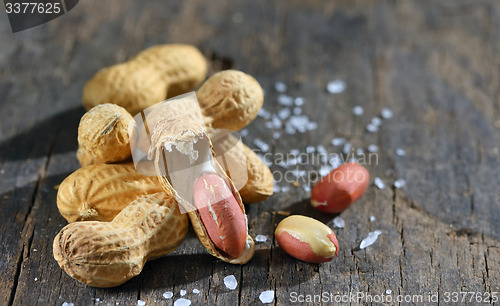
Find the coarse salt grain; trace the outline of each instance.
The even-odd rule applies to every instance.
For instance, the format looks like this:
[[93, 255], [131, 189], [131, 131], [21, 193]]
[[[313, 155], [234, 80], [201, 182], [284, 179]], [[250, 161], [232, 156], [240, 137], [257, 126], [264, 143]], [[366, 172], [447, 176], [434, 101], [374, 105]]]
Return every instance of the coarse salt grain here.
[[380, 118], [376, 117], [374, 117], [373, 119], [372, 117], [371, 124], [372, 124], [376, 126], [380, 126], [382, 124], [382, 120]]
[[399, 179], [394, 182], [394, 187], [400, 189], [398, 188], [402, 188], [406, 185], [406, 181], [403, 179]]
[[386, 290], [386, 294], [389, 294], [387, 295], [392, 294], [392, 290], [388, 289]]
[[286, 106], [290, 106], [293, 105], [294, 102], [293, 97], [290, 96], [285, 94], [280, 94], [277, 99], [279, 104]]
[[347, 141], [343, 138], [333, 138], [331, 142], [332, 145], [334, 146], [338, 146], [342, 145]]
[[258, 116], [263, 118], [266, 119], [270, 119], [271, 117], [271, 113], [263, 108], [261, 108], [258, 112]]
[[281, 133], [277, 131], [275, 132], [273, 132], [273, 139], [279, 139], [281, 135]]
[[376, 241], [381, 233], [380, 229], [369, 233], [366, 238], [363, 239], [360, 245], [360, 249], [364, 249], [369, 246], [376, 242]]
[[344, 145], [342, 152], [345, 154], [349, 154], [350, 153], [352, 149], [352, 145], [348, 142], [347, 141]]
[[332, 167], [327, 165], [323, 165], [318, 172], [323, 178], [325, 176], [332, 171], [330, 170], [334, 170], [333, 169]]
[[290, 154], [291, 154], [295, 156], [299, 155], [300, 154], [300, 150], [296, 149], [292, 149], [290, 150]]
[[283, 192], [284, 193], [289, 191], [290, 189], [290, 187], [288, 186], [284, 186], [282, 187], [281, 188], [281, 192]]
[[383, 108], [381, 111], [381, 117], [385, 119], [389, 119], [393, 117], [393, 111], [388, 108]]
[[303, 190], [306, 192], [310, 192], [311, 191], [311, 187], [307, 185], [302, 185]]
[[367, 149], [369, 151], [367, 152], [374, 153], [378, 152], [378, 150], [379, 150], [377, 145], [373, 144], [372, 144], [370, 145], [369, 145]]
[[269, 145], [262, 140], [258, 138], [257, 138], [255, 139], [254, 140], [254, 144], [263, 152], [268, 152], [269, 148]]
[[379, 188], [379, 189], [383, 189], [385, 188], [385, 184], [382, 180], [381, 178], [377, 177], [376, 178], [375, 176], [374, 181], [375, 186]]
[[293, 114], [296, 115], [301, 115], [302, 111], [303, 110], [299, 107], [295, 107], [293, 110]]
[[345, 82], [339, 79], [337, 79], [332, 81], [327, 84], [327, 91], [332, 94], [337, 94], [341, 93], [345, 90], [346, 86]]
[[308, 122], [306, 125], [306, 129], [310, 131], [312, 130], [316, 130], [318, 127], [318, 123], [316, 122]]
[[362, 148], [358, 148], [356, 151], [356, 155], [363, 155], [364, 153], [364, 152]]
[[366, 128], [367, 131], [373, 133], [377, 132], [379, 128], [377, 126], [370, 123], [370, 124], [367, 125]]
[[174, 302], [174, 306], [187, 306], [191, 305], [191, 301], [189, 299], [181, 298], [179, 299]]
[[173, 297], [173, 293], [168, 291], [163, 293], [163, 297], [166, 299], [171, 299]]
[[396, 148], [396, 153], [399, 157], [400, 155], [401, 157], [406, 155], [406, 151], [403, 149], [399, 148], [397, 150]]
[[229, 275], [224, 278], [224, 283], [227, 288], [231, 290], [232, 290], [236, 289], [237, 285], [237, 281], [234, 275]]
[[260, 234], [256, 236], [255, 239], [256, 242], [265, 242], [267, 241], [267, 237], [264, 235], [260, 235]]
[[64, 302], [63, 301], [62, 306], [74, 306], [74, 303]]
[[361, 116], [364, 112], [364, 111], [363, 107], [359, 106], [354, 106], [352, 110], [353, 115], [357, 116]]
[[321, 154], [327, 154], [328, 152], [326, 148], [322, 145], [318, 145], [316, 148], [317, 152]]
[[248, 136], [248, 132], [249, 133], [247, 129], [244, 129], [239, 132], [240, 134], [240, 136], [244, 137]]
[[336, 155], [332, 155], [329, 160], [329, 164], [335, 169], [339, 167], [341, 164], [341, 157], [340, 159], [339, 155], [335, 154]]
[[340, 228], [344, 228], [345, 226], [345, 222], [343, 218], [342, 220], [342, 218], [338, 216], [333, 219], [333, 224], [334, 222], [335, 227]]
[[146, 302], [141, 300], [138, 300], [137, 302], [137, 306], [142, 306], [146, 305]]
[[305, 101], [306, 100], [302, 97], [297, 97], [294, 99], [294, 103], [296, 106], [300, 106], [304, 105]]
[[180, 290], [180, 296], [183, 296], [187, 293], [186, 290]]
[[194, 290], [193, 288], [192, 292], [195, 294], [199, 294], [200, 292], [200, 290], [199, 290], [195, 288]]
[[287, 88], [287, 85], [285, 83], [281, 82], [276, 82], [274, 85], [276, 91], [281, 93], [286, 92]]
[[291, 114], [291, 110], [288, 108], [283, 108], [278, 111], [278, 117], [283, 120], [287, 119]]
[[269, 290], [262, 292], [259, 296], [260, 301], [265, 304], [270, 303], [272, 303], [274, 299], [274, 291], [272, 290]]
[[377, 219], [376, 218], [375, 216], [370, 216], [369, 220], [371, 221], [369, 222], [373, 222]]

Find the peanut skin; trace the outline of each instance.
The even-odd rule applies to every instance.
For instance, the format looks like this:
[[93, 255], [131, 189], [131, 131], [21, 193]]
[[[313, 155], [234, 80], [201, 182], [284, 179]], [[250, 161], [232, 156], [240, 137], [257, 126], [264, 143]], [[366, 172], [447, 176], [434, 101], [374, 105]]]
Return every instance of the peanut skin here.
[[177, 44], [155, 46], [143, 51], [127, 62], [109, 67], [101, 70], [85, 85], [83, 92], [83, 104], [87, 110], [99, 104], [110, 103], [116, 104], [124, 108], [133, 115], [150, 106], [171, 97], [193, 90], [205, 79], [207, 70], [206, 60], [200, 52], [193, 46]]
[[129, 134], [129, 128], [134, 118], [123, 108], [117, 105], [106, 103], [95, 107], [88, 111], [81, 119], [78, 130], [78, 138], [79, 148], [77, 152], [77, 157], [81, 165], [85, 166], [93, 164], [119, 162], [131, 158]]
[[53, 248], [54, 257], [62, 269], [72, 277], [85, 284], [96, 287], [111, 287], [120, 285], [141, 272], [146, 261], [160, 257], [174, 250], [182, 241], [188, 229], [187, 215], [180, 213], [178, 206], [173, 197], [162, 192], [137, 198], [126, 207], [110, 222], [88, 221], [72, 223], [64, 227], [54, 239]]
[[280, 222], [275, 231], [275, 236], [276, 240], [282, 249], [291, 256], [303, 261], [314, 263], [321, 263], [331, 261], [338, 253], [338, 242], [336, 236], [330, 228], [317, 220], [303, 216], [295, 215], [286, 218]]
[[356, 163], [347, 163], [333, 170], [327, 175], [324, 177], [313, 187], [311, 195], [311, 202], [312, 206], [321, 211], [328, 213], [337, 213], [341, 212], [347, 208], [353, 203], [360, 199], [366, 190], [369, 182], [369, 173], [364, 167]]
[[158, 192], [163, 191], [162, 187], [157, 177], [142, 175], [136, 172], [133, 163], [125, 164], [102, 164], [85, 167], [79, 169], [65, 179], [60, 185], [57, 196], [57, 205], [60, 213], [69, 223], [77, 221], [93, 220], [100, 221], [110, 221], [125, 207], [132, 201], [141, 196]]
[[211, 240], [217, 248], [231, 257], [236, 258], [240, 256], [246, 241], [247, 231], [246, 219], [235, 198], [223, 179], [215, 174], [206, 173], [196, 180], [194, 187], [194, 203], [197, 208], [203, 223]]

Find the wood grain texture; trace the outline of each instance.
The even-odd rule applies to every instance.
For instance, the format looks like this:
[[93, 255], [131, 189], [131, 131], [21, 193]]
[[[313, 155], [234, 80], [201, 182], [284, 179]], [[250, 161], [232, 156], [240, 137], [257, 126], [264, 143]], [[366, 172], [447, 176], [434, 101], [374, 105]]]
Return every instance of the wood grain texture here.
[[[387, 1], [238, 1], [106, 1], [82, 1], [64, 16], [36, 28], [11, 34], [6, 14], [0, 14], [0, 228], [0, 304], [5, 305], [92, 304], [99, 298], [103, 305], [135, 304], [139, 298], [149, 304], [173, 303], [183, 288], [193, 304], [245, 305], [258, 303], [258, 295], [265, 290], [276, 290], [275, 305], [289, 304], [290, 292], [305, 294], [364, 292], [375, 295], [391, 289], [394, 294], [421, 294], [459, 291], [500, 292], [500, 199], [498, 174], [500, 138], [500, 2], [493, 0], [432, 1], [428, 0]], [[326, 265], [309, 264], [292, 259], [277, 246], [271, 235], [281, 218], [280, 210], [312, 216], [332, 226], [333, 216], [314, 211], [309, 204], [309, 193], [290, 184], [290, 191], [277, 194], [262, 203], [247, 207], [251, 235], [266, 234], [271, 240], [257, 244], [255, 257], [245, 266], [229, 265], [208, 255], [191, 230], [181, 247], [166, 257], [147, 263], [142, 274], [119, 287], [110, 289], [91, 288], [74, 281], [59, 268], [52, 255], [52, 240], [66, 222], [57, 212], [55, 186], [79, 166], [76, 158], [78, 121], [84, 112], [81, 102], [82, 86], [100, 69], [128, 59], [145, 48], [160, 43], [184, 43], [196, 45], [209, 60], [209, 73], [230, 68], [239, 69], [255, 77], [266, 91], [264, 109], [275, 112], [282, 108], [276, 101], [278, 94], [273, 88], [275, 81], [288, 83], [288, 94], [307, 99], [302, 112], [318, 123], [318, 130], [274, 139], [263, 118], [257, 118], [248, 128], [249, 134], [242, 139], [250, 146], [256, 137], [268, 142], [274, 155], [321, 144], [331, 152], [340, 151], [329, 144], [333, 137], [347, 137], [354, 146], [379, 145], [378, 164], [369, 166], [370, 176], [380, 177], [389, 185], [382, 191], [371, 185], [362, 199], [340, 215], [347, 227], [334, 230], [340, 245], [339, 257]], [[366, 133], [365, 126], [384, 106], [394, 110], [394, 117], [383, 123], [378, 133]], [[339, 78], [347, 83], [345, 92], [336, 96], [324, 90], [328, 81]], [[357, 247], [369, 231], [383, 231], [377, 242], [363, 251]], [[234, 292], [224, 287], [223, 278], [232, 273], [239, 282]], [[405, 178], [408, 184], [402, 190], [390, 187], [396, 178]], [[364, 114], [358, 118], [351, 114], [353, 105], [364, 106]], [[404, 158], [393, 154], [398, 147], [407, 150]], [[162, 292], [174, 291], [174, 299], [164, 300]], [[272, 171], [285, 171], [275, 164]], [[200, 294], [190, 293], [196, 287]]]

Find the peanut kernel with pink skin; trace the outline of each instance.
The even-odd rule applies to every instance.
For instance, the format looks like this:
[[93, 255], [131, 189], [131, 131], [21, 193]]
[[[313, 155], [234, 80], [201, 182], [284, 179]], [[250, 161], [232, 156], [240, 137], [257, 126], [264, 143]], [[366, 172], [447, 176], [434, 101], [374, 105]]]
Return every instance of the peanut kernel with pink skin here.
[[279, 223], [275, 231], [275, 237], [278, 243], [283, 250], [290, 255], [300, 260], [312, 263], [321, 263], [331, 261], [338, 253], [338, 242], [336, 237], [332, 230], [324, 224], [312, 218], [298, 215], [294, 215], [286, 218]]

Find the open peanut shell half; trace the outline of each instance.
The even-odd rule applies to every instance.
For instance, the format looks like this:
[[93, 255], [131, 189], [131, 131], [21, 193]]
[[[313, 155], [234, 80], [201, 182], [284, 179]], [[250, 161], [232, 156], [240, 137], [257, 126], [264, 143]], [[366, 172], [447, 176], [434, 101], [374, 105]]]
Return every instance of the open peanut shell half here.
[[[145, 115], [151, 141], [147, 159], [153, 159], [156, 171], [162, 185], [166, 191], [172, 193], [176, 200], [181, 206], [181, 211], [187, 212], [196, 233], [201, 243], [210, 254], [224, 261], [234, 264], [243, 264], [247, 262], [253, 257], [255, 249], [254, 241], [248, 234], [248, 224], [246, 220], [245, 209], [240, 196], [232, 181], [215, 158], [212, 142], [205, 127], [203, 118], [194, 93], [190, 93], [164, 102], [157, 110], [151, 112], [151, 116]], [[205, 173], [215, 174], [224, 181], [237, 203], [236, 209], [240, 209], [244, 216], [245, 229], [244, 233], [246, 237], [242, 250], [237, 257], [231, 256], [219, 249], [213, 242], [200, 214], [200, 210], [194, 199], [195, 182]], [[217, 223], [228, 221], [223, 218], [218, 220], [215, 212], [211, 211]]]

